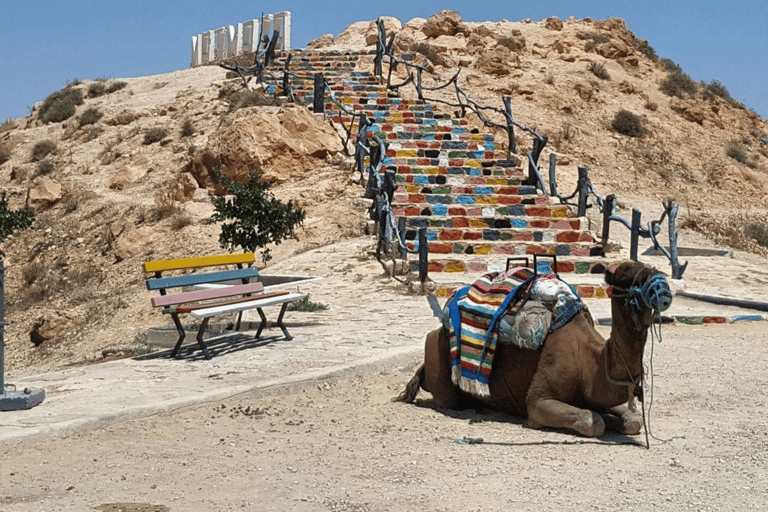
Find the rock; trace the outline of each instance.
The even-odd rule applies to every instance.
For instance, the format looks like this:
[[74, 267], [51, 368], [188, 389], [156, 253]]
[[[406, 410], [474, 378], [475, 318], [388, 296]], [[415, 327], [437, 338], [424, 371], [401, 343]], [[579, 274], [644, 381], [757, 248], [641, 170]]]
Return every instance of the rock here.
[[311, 49], [317, 49], [326, 47], [332, 45], [334, 42], [334, 35], [330, 33], [326, 33], [306, 44], [306, 48]]
[[497, 39], [498, 45], [506, 48], [511, 51], [519, 52], [525, 49], [526, 44], [526, 40], [521, 31], [517, 29], [514, 29], [506, 35], [501, 36]]
[[125, 110], [108, 119], [104, 122], [108, 125], [113, 126], [122, 126], [130, 124], [136, 120], [141, 116], [135, 113], [130, 111]]
[[635, 67], [639, 66], [639, 58], [635, 55], [630, 55], [624, 59], [624, 62], [630, 66]]
[[621, 81], [617, 86], [617, 88], [621, 93], [626, 94], [634, 94], [636, 91], [634, 85], [627, 81]]
[[64, 194], [62, 185], [55, 181], [47, 177], [41, 177], [36, 179], [32, 186], [28, 188], [25, 205], [34, 209], [47, 208], [61, 200]]
[[56, 311], [44, 314], [36, 319], [29, 333], [31, 342], [37, 347], [58, 337], [75, 326], [77, 318], [73, 315], [69, 313], [64, 313]]
[[365, 38], [370, 22], [366, 21], [359, 21], [351, 24], [341, 33], [337, 37], [334, 43], [340, 45], [361, 46], [365, 46]]
[[613, 39], [612, 40], [597, 45], [595, 49], [596, 53], [608, 59], [616, 59], [628, 57], [632, 52], [624, 42]]
[[475, 63], [475, 69], [484, 73], [495, 76], [505, 76], [510, 74], [513, 68], [512, 59], [517, 54], [510, 54], [510, 52], [503, 49], [495, 48], [481, 54]]
[[574, 84], [574, 88], [578, 95], [586, 102], [590, 102], [596, 99], [596, 94], [599, 90], [599, 85], [593, 81], [588, 82], [577, 82]]
[[136, 256], [146, 253], [152, 247], [156, 227], [144, 226], [139, 228], [126, 230], [121, 233], [114, 243], [113, 252], [118, 262]]
[[424, 23], [421, 30], [429, 38], [437, 37], [442, 35], [453, 36], [460, 31], [468, 33], [466, 26], [462, 22], [462, 18], [458, 12], [450, 10], [444, 10], [439, 13], [432, 16]]
[[126, 165], [118, 170], [116, 174], [109, 180], [108, 185], [110, 189], [117, 190], [121, 190], [126, 186], [136, 181], [145, 175], [147, 171], [144, 167], [142, 167], [131, 165]]
[[[402, 28], [402, 24], [398, 19], [390, 16], [383, 16], [379, 19], [383, 20], [386, 33], [386, 39], [385, 44], [387, 43], [392, 34], [397, 34]], [[372, 21], [368, 27], [365, 36], [365, 44], [369, 46], [371, 45], [375, 45], [378, 37], [378, 27], [376, 21]]]
[[193, 200], [196, 193], [199, 190], [198, 185], [195, 179], [190, 173], [182, 172], [171, 183], [173, 198], [178, 201], [183, 202]]
[[563, 29], [563, 23], [556, 15], [546, 19], [544, 27], [549, 30], [560, 31]]
[[703, 108], [694, 104], [690, 104], [676, 98], [673, 98], [670, 102], [670, 108], [680, 114], [684, 119], [701, 125], [706, 117], [706, 114]]

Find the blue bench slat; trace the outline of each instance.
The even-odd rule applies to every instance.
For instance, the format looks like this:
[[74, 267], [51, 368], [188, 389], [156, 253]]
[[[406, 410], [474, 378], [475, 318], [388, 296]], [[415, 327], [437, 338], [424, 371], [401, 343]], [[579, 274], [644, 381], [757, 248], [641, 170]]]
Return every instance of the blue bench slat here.
[[191, 274], [189, 275], [175, 277], [146, 279], [147, 290], [156, 290], [179, 287], [221, 282], [256, 277], [260, 274], [257, 268], [252, 267], [250, 268], [239, 269], [228, 271]]

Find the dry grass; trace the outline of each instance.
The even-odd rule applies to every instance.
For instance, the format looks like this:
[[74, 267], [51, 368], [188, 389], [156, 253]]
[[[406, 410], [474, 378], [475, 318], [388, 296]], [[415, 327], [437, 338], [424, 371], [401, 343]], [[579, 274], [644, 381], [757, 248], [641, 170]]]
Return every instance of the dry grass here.
[[587, 69], [594, 75], [602, 80], [610, 80], [610, 75], [604, 65], [604, 64], [592, 61], [588, 66]]
[[10, 145], [6, 144], [0, 144], [0, 165], [1, 165], [6, 162], [11, 158], [12, 154]]
[[165, 138], [168, 134], [168, 129], [161, 127], [154, 127], [147, 130], [144, 135], [143, 144], [148, 145], [158, 142]]
[[30, 160], [33, 162], [41, 161], [42, 160], [49, 155], [55, 152], [57, 146], [55, 142], [49, 139], [37, 142], [33, 147], [31, 151]]
[[734, 214], [709, 214], [699, 213], [694, 216], [689, 213], [682, 223], [681, 227], [695, 230], [703, 234], [718, 244], [753, 253], [768, 256], [768, 213], [739, 212]]
[[187, 213], [180, 212], [173, 215], [170, 220], [170, 226], [173, 231], [178, 231], [190, 225], [194, 225], [194, 219]]

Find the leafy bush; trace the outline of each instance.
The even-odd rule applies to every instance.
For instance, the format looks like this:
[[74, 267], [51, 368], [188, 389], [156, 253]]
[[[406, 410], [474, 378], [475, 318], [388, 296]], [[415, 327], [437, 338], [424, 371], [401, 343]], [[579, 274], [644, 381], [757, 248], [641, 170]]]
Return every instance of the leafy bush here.
[[663, 58], [659, 61], [663, 68], [667, 71], [671, 73], [683, 73], [682, 68], [675, 62], [668, 58]]
[[143, 144], [145, 145], [149, 145], [153, 143], [158, 142], [165, 138], [169, 132], [166, 128], [158, 127], [153, 127], [146, 131], [144, 135]]
[[287, 311], [306, 312], [312, 312], [326, 310], [328, 309], [328, 305], [322, 303], [314, 302], [309, 299], [309, 294], [300, 299], [292, 302], [287, 305], [286, 309]]
[[638, 50], [649, 59], [653, 61], [657, 61], [659, 57], [658, 56], [655, 50], [647, 41], [643, 40], [636, 40], [635, 45]]
[[592, 62], [588, 65], [587, 69], [591, 72], [597, 77], [603, 80], [610, 80], [610, 76], [605, 66], [601, 63], [596, 62]]
[[660, 86], [661, 91], [670, 96], [674, 96], [682, 98], [687, 94], [692, 95], [696, 93], [698, 88], [696, 82], [687, 74], [681, 71], [669, 72], [667, 76], [661, 83]]
[[106, 90], [106, 85], [104, 81], [99, 80], [90, 84], [88, 87], [88, 97], [93, 98], [98, 97], [105, 94]]
[[645, 131], [643, 127], [641, 118], [632, 112], [622, 109], [615, 116], [612, 122], [611, 126], [614, 131], [632, 137], [641, 137], [644, 135]]
[[189, 119], [185, 119], [185, 120], [182, 125], [181, 129], [181, 133], [182, 137], [187, 137], [192, 136], [195, 132], [195, 130], [193, 122]]
[[100, 120], [103, 114], [98, 108], [90, 107], [84, 111], [81, 115], [79, 119], [79, 127], [83, 128], [82, 127], [93, 124]]
[[38, 168], [38, 175], [45, 175], [49, 174], [53, 171], [55, 167], [54, 163], [50, 160], [46, 160], [39, 161]]
[[[30, 208], [25, 208], [14, 210], [9, 210], [5, 192], [0, 193], [0, 243], [15, 231], [28, 228], [31, 226], [34, 220], [34, 210]], [[0, 250], [0, 256], [5, 255]]]
[[0, 144], [0, 165], [1, 165], [6, 162], [10, 159], [12, 154], [11, 149], [9, 145], [2, 144], [1, 146]]
[[214, 169], [213, 174], [214, 180], [222, 185], [233, 196], [230, 200], [219, 195], [211, 198], [215, 211], [210, 220], [217, 222], [232, 220], [232, 222], [222, 224], [219, 240], [220, 246], [231, 251], [238, 247], [242, 248], [246, 253], [261, 249], [261, 256], [264, 264], [271, 259], [270, 249], [265, 246], [270, 243], [280, 244], [283, 240], [293, 235], [295, 227], [304, 221], [306, 211], [294, 205], [293, 200], [285, 204], [266, 191], [270, 184], [263, 182], [259, 173], [251, 172], [248, 182], [241, 185], [234, 182], [226, 176], [218, 169]]
[[743, 164], [748, 164], [748, 156], [745, 149], [739, 142], [735, 141], [730, 141], [726, 146], [726, 154], [730, 157], [739, 162]]
[[62, 90], [54, 92], [45, 99], [39, 111], [39, 117], [44, 123], [59, 122], [66, 120], [75, 114], [77, 106], [83, 103], [82, 91], [79, 89], [66, 88]]
[[37, 142], [33, 147], [31, 153], [31, 161], [34, 162], [41, 161], [47, 156], [52, 153], [56, 150], [56, 143], [49, 139]]

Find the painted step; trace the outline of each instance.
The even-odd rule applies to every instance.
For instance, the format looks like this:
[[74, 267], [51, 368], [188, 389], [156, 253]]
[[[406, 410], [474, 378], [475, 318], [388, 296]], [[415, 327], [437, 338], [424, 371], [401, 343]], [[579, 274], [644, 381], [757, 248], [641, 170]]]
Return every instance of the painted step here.
[[499, 176], [487, 175], [466, 175], [428, 174], [416, 174], [410, 173], [410, 168], [407, 166], [403, 173], [399, 173], [398, 167], [394, 169], [398, 172], [395, 176], [395, 182], [399, 184], [432, 185], [488, 185], [519, 186], [524, 185], [525, 177], [521, 174], [508, 174]]
[[[549, 243], [572, 244], [580, 242], [593, 243], [594, 239], [590, 233], [578, 231], [566, 231], [499, 229], [475, 229], [446, 228], [442, 229], [432, 229], [427, 232], [427, 242], [474, 242], [478, 241], [491, 242], [538, 242]], [[415, 240], [416, 231], [408, 231], [406, 239]]]
[[[555, 254], [559, 256], [588, 256], [593, 252], [594, 243], [586, 242], [564, 243], [537, 241], [494, 241], [490, 242], [480, 241], [462, 241], [450, 242], [435, 241], [427, 243], [430, 255], [435, 254], [497, 255], [514, 256], [529, 256], [533, 254]], [[409, 241], [405, 244], [412, 250], [418, 250], [418, 241]]]
[[406, 149], [394, 149], [390, 147], [387, 150], [386, 156], [395, 159], [402, 158], [435, 159], [464, 160], [470, 159], [479, 161], [484, 160], [496, 160], [505, 158], [507, 154], [506, 151], [500, 151], [481, 149], [474, 150], [468, 149], [464, 150], [420, 149], [416, 148]]
[[[420, 141], [440, 141], [491, 142], [495, 142], [493, 136], [488, 134], [476, 134], [467, 132], [463, 133], [440, 132], [436, 133], [428, 133], [410, 132], [404, 131], [395, 127], [392, 131], [387, 133], [386, 138], [387, 142], [391, 141], [395, 142]], [[370, 135], [371, 136], [376, 132], [371, 132]]]
[[[517, 197], [521, 202], [514, 204], [501, 206], [446, 204], [393, 204], [392, 209], [395, 217], [410, 217], [427, 216], [444, 217], [448, 216], [471, 217], [481, 217], [492, 218], [508, 216], [513, 217], [533, 217], [562, 219], [573, 218], [570, 214], [568, 205], [558, 204], [537, 204], [537, 200], [549, 200], [545, 195], [521, 199]], [[420, 215], [408, 215], [417, 211]], [[525, 203], [521, 201], [530, 201], [530, 203]]]
[[[475, 273], [482, 274], [490, 272], [500, 272], [506, 270], [506, 258], [481, 258], [473, 255], [471, 258], [462, 259], [458, 257], [429, 260], [429, 273], [441, 272], [448, 273]], [[576, 259], [557, 259], [557, 272], [561, 274], [589, 274], [602, 276], [607, 268], [620, 262], [618, 261], [596, 261], [592, 256], [589, 261]], [[539, 273], [553, 273], [553, 262], [549, 260], [540, 260], [538, 264]], [[418, 272], [418, 260], [408, 261], [412, 272]], [[533, 260], [529, 260], [531, 265]]]
[[456, 184], [449, 183], [444, 185], [434, 185], [424, 186], [420, 184], [401, 184], [395, 191], [396, 196], [402, 194], [409, 196], [414, 194], [429, 195], [450, 195], [456, 197], [461, 197], [466, 195], [479, 196], [498, 196], [502, 195], [511, 196], [520, 196], [535, 195], [537, 192], [536, 188], [528, 185], [513, 186], [505, 185], [490, 185], [484, 184], [478, 185]]
[[517, 177], [526, 178], [523, 170], [513, 166], [498, 165], [498, 161], [483, 161], [475, 159], [468, 160], [464, 159], [397, 158], [385, 157], [383, 164], [389, 168], [397, 169], [398, 174], [459, 176], [484, 176]]
[[583, 232], [582, 218], [555, 219], [549, 218], [537, 218], [517, 217], [513, 218], [501, 217], [463, 217], [459, 216], [449, 217], [437, 217], [422, 215], [406, 217], [406, 229], [414, 230], [424, 227], [433, 229], [454, 228], [499, 229], [570, 231]]

